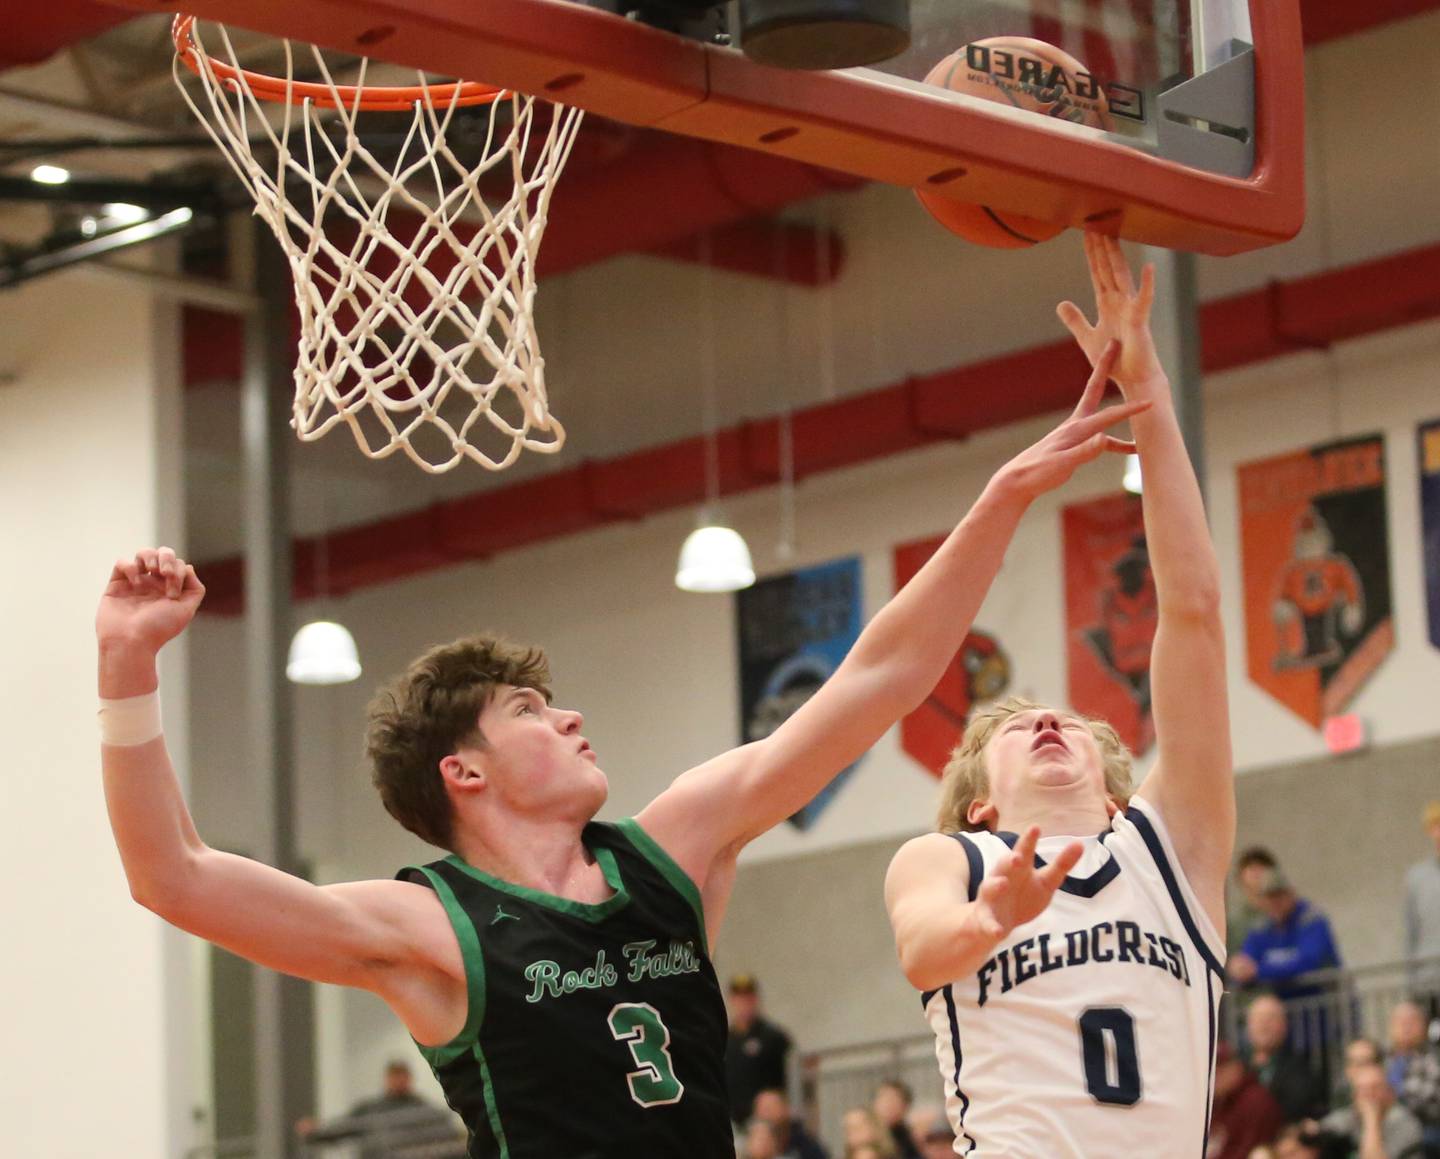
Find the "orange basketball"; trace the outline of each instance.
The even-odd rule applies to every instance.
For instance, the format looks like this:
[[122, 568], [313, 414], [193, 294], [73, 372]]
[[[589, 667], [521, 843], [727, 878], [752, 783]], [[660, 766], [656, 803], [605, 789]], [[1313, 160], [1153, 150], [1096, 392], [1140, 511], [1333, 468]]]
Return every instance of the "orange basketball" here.
[[[1054, 46], [1032, 38], [1004, 36], [978, 40], [942, 59], [925, 78], [927, 84], [1081, 124], [1109, 129], [1111, 123], [1101, 86], [1080, 61]], [[1064, 225], [916, 190], [916, 195], [929, 213], [946, 228], [970, 241], [999, 248], [1025, 248], [1063, 233]]]

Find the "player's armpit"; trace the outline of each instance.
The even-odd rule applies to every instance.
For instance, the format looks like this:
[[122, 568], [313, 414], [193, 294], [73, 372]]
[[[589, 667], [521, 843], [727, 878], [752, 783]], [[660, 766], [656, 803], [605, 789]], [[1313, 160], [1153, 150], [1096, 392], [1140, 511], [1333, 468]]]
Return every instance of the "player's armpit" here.
[[168, 922], [261, 965], [305, 979], [380, 991], [388, 985], [388, 974], [402, 969], [437, 970], [464, 979], [460, 949], [437, 896], [423, 886], [399, 881], [366, 881], [319, 886], [246, 857], [203, 847], [186, 858], [184, 866], [167, 889], [140, 900]]

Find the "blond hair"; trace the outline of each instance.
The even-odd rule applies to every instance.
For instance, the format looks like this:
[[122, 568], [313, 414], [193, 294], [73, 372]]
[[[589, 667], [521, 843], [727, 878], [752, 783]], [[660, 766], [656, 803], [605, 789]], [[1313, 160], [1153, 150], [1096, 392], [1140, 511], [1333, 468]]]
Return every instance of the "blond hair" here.
[[[960, 742], [953, 751], [942, 773], [941, 799], [937, 819], [937, 830], [946, 832], [982, 830], [985, 826], [969, 822], [968, 813], [971, 803], [990, 794], [984, 753], [988, 743], [1004, 722], [1016, 714], [1047, 707], [1021, 697], [1011, 697], [972, 715]], [[1132, 756], [1113, 727], [1101, 719], [1081, 717], [1087, 725], [1100, 751], [1103, 764], [1106, 793], [1122, 804], [1127, 803], [1131, 788]]]

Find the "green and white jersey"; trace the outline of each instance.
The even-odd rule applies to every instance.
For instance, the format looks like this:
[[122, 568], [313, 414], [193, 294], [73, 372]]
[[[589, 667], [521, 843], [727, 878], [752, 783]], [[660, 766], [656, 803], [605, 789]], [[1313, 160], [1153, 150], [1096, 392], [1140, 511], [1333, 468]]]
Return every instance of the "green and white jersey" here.
[[634, 820], [586, 825], [582, 837], [615, 894], [599, 904], [577, 902], [502, 881], [452, 856], [422, 867], [407, 867], [396, 876], [436, 889], [463, 949], [469, 997], [467, 1024], [453, 1042], [421, 1050], [469, 1131], [470, 1159], [734, 1159], [724, 1077], [727, 1016], [719, 984], [708, 951], [700, 896], [695, 884]]

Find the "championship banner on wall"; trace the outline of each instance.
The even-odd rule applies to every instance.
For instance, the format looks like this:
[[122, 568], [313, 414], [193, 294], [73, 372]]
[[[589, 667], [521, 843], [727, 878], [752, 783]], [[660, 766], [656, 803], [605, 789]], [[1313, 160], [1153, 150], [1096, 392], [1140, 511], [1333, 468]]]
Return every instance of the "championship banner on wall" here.
[[1148, 559], [1140, 498], [1126, 493], [1064, 507], [1062, 517], [1065, 584], [1068, 699], [1074, 711], [1108, 721], [1134, 754], [1148, 751], [1154, 739], [1150, 691], [1150, 655], [1158, 618], [1155, 586]]
[[[901, 749], [933, 775], [939, 778], [953, 748], [959, 741], [974, 705], [1001, 698], [1011, 684], [1011, 661], [993, 634], [973, 628], [936, 686], [923, 703], [901, 721]], [[894, 550], [895, 591], [899, 591], [919, 570], [944, 541], [945, 535], [897, 546]]]
[[1430, 643], [1440, 649], [1440, 418], [1418, 428], [1418, 453], [1423, 544], [1424, 581], [1428, 614], [1428, 630]]
[[[861, 627], [861, 561], [858, 556], [765, 579], [736, 594], [740, 678], [741, 744], [764, 739], [810, 698], [835, 670], [858, 638]], [[799, 829], [808, 829], [859, 764], [848, 767], [789, 821]]]
[[1343, 709], [1393, 648], [1383, 438], [1379, 434], [1327, 444], [1238, 467], [1248, 671], [1250, 679], [1315, 728]]

